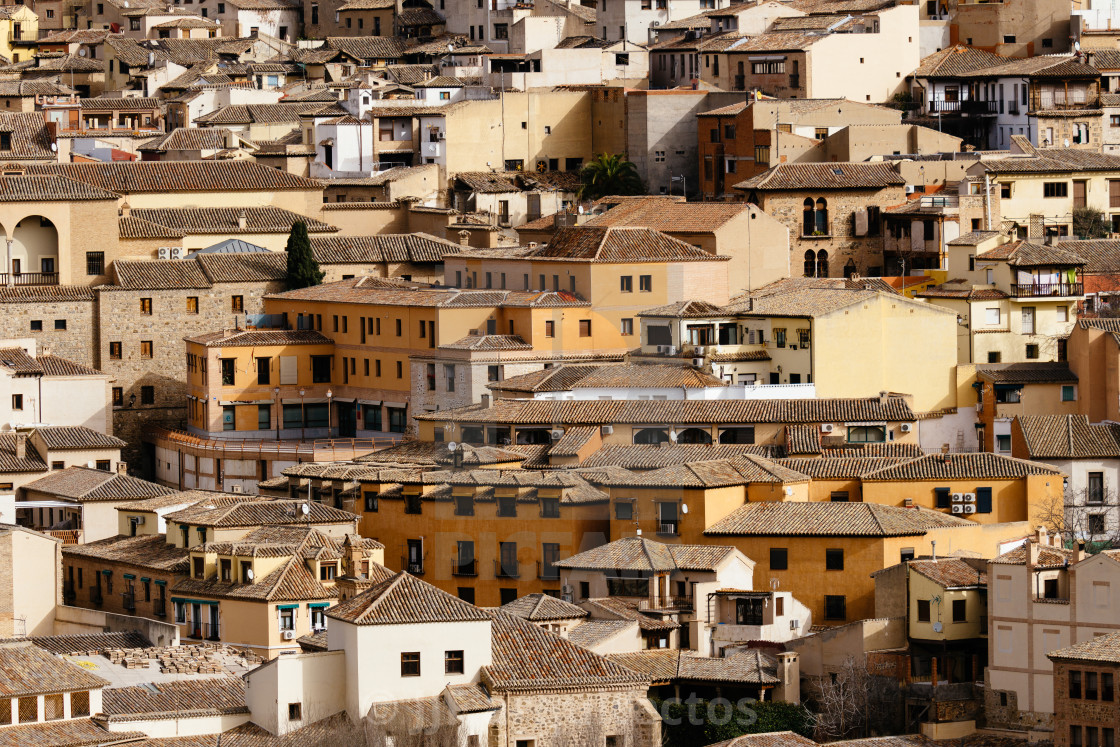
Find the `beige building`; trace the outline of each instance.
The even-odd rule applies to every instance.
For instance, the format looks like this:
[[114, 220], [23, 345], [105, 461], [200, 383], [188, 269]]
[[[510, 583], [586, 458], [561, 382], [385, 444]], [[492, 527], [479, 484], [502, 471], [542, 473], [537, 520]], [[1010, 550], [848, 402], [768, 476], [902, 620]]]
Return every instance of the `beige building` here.
[[55, 609], [62, 601], [61, 593], [62, 585], [61, 542], [54, 537], [12, 524], [0, 525], [0, 598], [0, 632], [6, 638], [54, 634]]

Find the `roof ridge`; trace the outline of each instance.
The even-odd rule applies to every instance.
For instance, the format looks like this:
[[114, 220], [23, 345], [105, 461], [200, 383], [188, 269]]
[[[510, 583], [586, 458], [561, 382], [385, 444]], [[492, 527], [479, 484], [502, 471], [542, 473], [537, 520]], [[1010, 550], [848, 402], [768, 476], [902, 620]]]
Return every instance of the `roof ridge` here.
[[396, 576], [387, 582], [385, 586], [377, 596], [377, 597], [370, 602], [362, 612], [361, 617], [367, 617], [370, 612], [378, 607], [390, 592], [402, 583], [406, 574], [403, 570], [398, 572]]

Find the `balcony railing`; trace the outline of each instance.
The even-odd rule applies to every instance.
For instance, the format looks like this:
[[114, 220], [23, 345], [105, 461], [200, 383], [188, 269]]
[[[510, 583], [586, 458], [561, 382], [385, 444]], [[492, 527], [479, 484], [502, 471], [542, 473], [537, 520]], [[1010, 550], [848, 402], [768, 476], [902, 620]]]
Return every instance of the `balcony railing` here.
[[644, 610], [680, 610], [685, 611], [694, 609], [694, 601], [692, 596], [685, 596], [671, 595], [666, 598], [653, 601], [645, 599], [639, 601], [639, 609]]
[[674, 536], [678, 535], [679, 531], [679, 521], [664, 521], [664, 520], [659, 523], [658, 530], [658, 534]]
[[1052, 284], [1011, 284], [1011, 295], [1016, 298], [1035, 297], [1060, 297], [1079, 296], [1083, 295], [1083, 283], [1054, 283]]
[[166, 617], [166, 599], [158, 597], [152, 601], [153, 610], [153, 614], [158, 617]]
[[64, 584], [63, 594], [64, 604], [72, 607], [77, 597], [76, 591], [72, 583], [66, 581]]
[[515, 563], [509, 564], [504, 564], [499, 561], [494, 561], [494, 574], [496, 578], [515, 579], [520, 577], [519, 566]]
[[401, 561], [401, 567], [409, 573], [416, 576], [420, 576], [424, 574], [424, 566], [422, 560], [410, 560], [407, 558], [402, 556]]
[[135, 592], [124, 592], [122, 595], [122, 605], [125, 610], [129, 612], [135, 612], [136, 608]]
[[745, 91], [745, 75], [735, 75], [734, 77], [733, 90], [738, 91]]
[[1077, 101], [1075, 97], [1057, 96], [1047, 92], [1031, 92], [1029, 108], [1031, 111], [1062, 110], [1081, 110], [1096, 109], [1100, 107], [1100, 97], [1088, 92], [1082, 99]]
[[478, 564], [477, 560], [465, 561], [460, 561], [454, 558], [452, 561], [452, 576], [478, 576]]
[[[58, 273], [49, 273], [23, 272], [10, 275], [12, 285], [21, 286], [54, 285], [59, 285], [59, 279]], [[9, 283], [9, 273], [0, 273], [0, 285], [7, 286]]]
[[954, 101], [934, 100], [928, 102], [928, 111], [932, 113], [978, 115], [993, 115], [998, 113], [998, 101], [984, 101], [967, 99], [962, 101]]
[[206, 622], [191, 622], [187, 624], [187, 634], [189, 638], [200, 640], [220, 640], [220, 628], [218, 624]]
[[541, 580], [558, 580], [560, 577], [559, 569], [551, 563], [545, 563], [541, 561], [537, 561], [537, 568], [538, 578]]
[[103, 604], [103, 597], [101, 587], [91, 587], [89, 591], [90, 601], [93, 605], [99, 606]]

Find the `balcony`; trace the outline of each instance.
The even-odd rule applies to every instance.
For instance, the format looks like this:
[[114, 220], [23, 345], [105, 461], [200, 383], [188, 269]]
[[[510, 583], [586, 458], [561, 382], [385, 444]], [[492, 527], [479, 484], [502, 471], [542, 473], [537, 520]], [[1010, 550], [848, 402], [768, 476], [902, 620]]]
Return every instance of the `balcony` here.
[[91, 587], [89, 591], [90, 603], [96, 606], [101, 606], [103, 603], [103, 597], [101, 587]]
[[1083, 95], [1066, 96], [1064, 90], [1050, 91], [1031, 91], [1029, 111], [1050, 111], [1091, 110], [1100, 108], [1100, 97], [1089, 91], [1080, 92], [1070, 89], [1071, 94], [1083, 93]]
[[994, 115], [998, 113], [998, 101], [969, 100], [955, 101], [933, 100], [928, 102], [928, 110], [930, 114], [952, 114], [975, 115]]
[[657, 534], [667, 536], [677, 536], [679, 533], [679, 521], [668, 521], [664, 520], [659, 523], [658, 527]]
[[423, 561], [414, 559], [410, 560], [402, 556], [401, 561], [401, 567], [409, 573], [415, 576], [422, 576], [424, 573], [424, 566]]
[[0, 285], [8, 286], [10, 277], [10, 284], [16, 286], [34, 286], [55, 285], [59, 285], [59, 278], [58, 273], [19, 272], [12, 275], [8, 273], [0, 273]]
[[691, 611], [694, 609], [694, 600], [692, 596], [669, 595], [668, 597], [652, 601], [645, 599], [639, 601], [638, 610], [668, 610]]
[[468, 561], [452, 560], [452, 576], [464, 576], [473, 577], [478, 575], [478, 560], [472, 560]]
[[166, 617], [166, 598], [157, 598], [152, 601], [153, 614], [158, 617]]
[[494, 561], [494, 574], [496, 578], [503, 579], [516, 579], [520, 577], [519, 568], [516, 563], [503, 563], [499, 561]]
[[68, 606], [72, 606], [76, 600], [77, 596], [76, 592], [72, 583], [68, 582], [64, 582], [63, 595], [64, 604]]
[[540, 561], [537, 561], [537, 571], [538, 579], [543, 580], [559, 580], [560, 576], [559, 569], [553, 564]]
[[1015, 298], [1060, 297], [1075, 297], [1083, 295], [1083, 283], [1050, 283], [1045, 284], [1011, 284], [1011, 295]]
[[134, 613], [136, 609], [135, 593], [130, 591], [122, 593], [122, 606], [127, 612]]
[[208, 640], [215, 641], [220, 640], [220, 628], [218, 624], [205, 622], [189, 622], [187, 625], [187, 634], [189, 638], [197, 640]]

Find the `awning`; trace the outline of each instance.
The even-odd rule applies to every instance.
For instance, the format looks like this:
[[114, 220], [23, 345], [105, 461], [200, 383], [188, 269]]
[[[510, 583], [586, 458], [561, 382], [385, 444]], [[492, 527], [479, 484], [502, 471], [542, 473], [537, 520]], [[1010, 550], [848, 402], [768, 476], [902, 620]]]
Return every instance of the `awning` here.
[[329, 401], [324, 397], [308, 397], [304, 398], [295, 398], [293, 399], [287, 398], [280, 400], [284, 404], [313, 404], [326, 403]]
[[255, 405], [259, 405], [266, 404], [270, 405], [275, 402], [271, 398], [266, 400], [236, 401], [219, 401], [219, 405], [224, 406]]
[[396, 402], [384, 401], [383, 403], [385, 407], [390, 408], [407, 409], [407, 403], [401, 402]]
[[218, 601], [171, 597], [171, 601], [174, 603], [190, 604], [211, 605], [215, 606], [220, 605]]
[[69, 501], [55, 500], [37, 500], [35, 501], [18, 501], [14, 504], [16, 509], [53, 508], [66, 508], [73, 509], [80, 508], [81, 504]]
[[362, 405], [369, 406], [379, 406], [383, 403], [377, 400], [372, 400], [358, 399], [357, 402]]
[[334, 397], [333, 401], [337, 403], [351, 403], [355, 401], [355, 398], [351, 397]]

